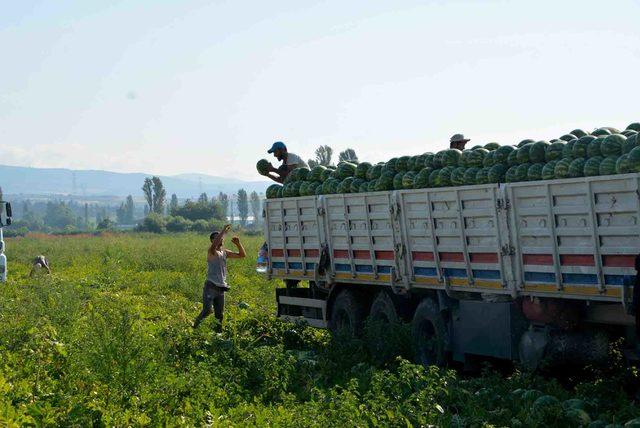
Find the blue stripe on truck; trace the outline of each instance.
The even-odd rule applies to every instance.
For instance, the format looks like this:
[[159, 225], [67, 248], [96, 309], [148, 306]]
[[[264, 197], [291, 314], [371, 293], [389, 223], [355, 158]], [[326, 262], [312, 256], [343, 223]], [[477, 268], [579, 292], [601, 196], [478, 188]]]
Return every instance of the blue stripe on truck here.
[[473, 269], [472, 272], [473, 277], [479, 279], [501, 279], [500, 271], [498, 270], [477, 270]]

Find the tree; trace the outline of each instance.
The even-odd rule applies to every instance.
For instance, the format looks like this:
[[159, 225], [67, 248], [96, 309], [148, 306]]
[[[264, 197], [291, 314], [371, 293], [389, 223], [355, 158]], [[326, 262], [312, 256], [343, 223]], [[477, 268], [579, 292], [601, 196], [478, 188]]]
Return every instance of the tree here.
[[178, 199], [176, 194], [175, 193], [171, 195], [171, 197], [169, 205], [169, 213], [171, 216], [175, 216], [177, 211], [179, 207], [179, 204]]
[[187, 231], [193, 226], [191, 221], [180, 216], [176, 216], [174, 217], [169, 217], [166, 224], [166, 229], [171, 232], [182, 232]]
[[316, 161], [312, 159], [310, 159], [307, 161], [308, 167], [312, 169], [320, 164]]
[[135, 207], [132, 195], [128, 195], [125, 202], [124, 207], [125, 205], [125, 223], [130, 224], [134, 223], [135, 211]]
[[198, 199], [198, 202], [204, 203], [208, 203], [208, 197], [206, 193], [201, 193]]
[[341, 162], [345, 161], [350, 162], [358, 162], [358, 159], [356, 154], [354, 150], [350, 148], [347, 148], [347, 149], [339, 153], [339, 161]]
[[153, 211], [153, 200], [154, 202], [153, 193], [153, 183], [151, 179], [147, 177], [144, 181], [142, 188], [148, 207], [147, 213]]
[[57, 229], [63, 229], [68, 226], [72, 226], [76, 224], [76, 217], [68, 205], [63, 202], [47, 202], [44, 220], [44, 225]]
[[254, 222], [255, 226], [258, 226], [260, 222], [261, 212], [260, 207], [261, 209], [261, 203], [260, 198], [257, 192], [253, 191], [250, 195], [250, 201], [251, 211], [254, 218]]
[[241, 224], [243, 227], [246, 226], [249, 210], [249, 206], [247, 192], [243, 189], [239, 189], [237, 195], [238, 210]]
[[116, 210], [116, 216], [117, 222], [118, 224], [122, 224], [126, 223], [126, 219], [125, 204], [121, 203], [119, 207]]
[[309, 163], [310, 168], [313, 162], [315, 167], [317, 165], [327, 166], [331, 165], [331, 161], [333, 150], [330, 146], [326, 145], [322, 145], [315, 150], [315, 160]]
[[149, 208], [148, 204], [147, 206], [146, 204], [144, 207], [144, 215], [145, 217], [150, 213]]
[[218, 200], [221, 206], [224, 217], [223, 220], [226, 220], [229, 212], [229, 199], [227, 194], [222, 192], [220, 192], [218, 198]]
[[107, 218], [104, 218], [97, 224], [96, 229], [99, 230], [110, 230], [114, 228], [115, 224], [110, 218], [106, 217]]
[[4, 200], [3, 199], [3, 194], [2, 187], [0, 187], [0, 201]]
[[235, 215], [234, 210], [234, 203], [233, 199], [230, 199], [229, 202], [229, 221], [232, 225], [234, 220]]
[[156, 176], [152, 177], [153, 191], [153, 211], [158, 214], [163, 215], [165, 210], [166, 194], [163, 184], [160, 178]]
[[88, 224], [89, 210], [88, 203], [85, 202], [84, 207], [84, 220], [83, 225], [84, 230], [88, 230], [88, 228], [89, 222]]

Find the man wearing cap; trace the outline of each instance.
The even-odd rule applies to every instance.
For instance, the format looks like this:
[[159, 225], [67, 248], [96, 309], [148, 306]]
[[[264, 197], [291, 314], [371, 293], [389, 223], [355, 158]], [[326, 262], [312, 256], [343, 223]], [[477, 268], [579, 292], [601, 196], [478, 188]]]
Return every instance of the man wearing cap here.
[[269, 154], [273, 154], [282, 164], [278, 169], [270, 165], [268, 173], [264, 175], [281, 184], [291, 171], [296, 168], [307, 167], [307, 164], [297, 155], [288, 151], [286, 145], [282, 142], [276, 141], [268, 151]]
[[457, 149], [461, 151], [463, 151], [465, 147], [465, 144], [471, 140], [465, 138], [463, 134], [456, 134], [451, 137], [450, 142], [450, 149]]

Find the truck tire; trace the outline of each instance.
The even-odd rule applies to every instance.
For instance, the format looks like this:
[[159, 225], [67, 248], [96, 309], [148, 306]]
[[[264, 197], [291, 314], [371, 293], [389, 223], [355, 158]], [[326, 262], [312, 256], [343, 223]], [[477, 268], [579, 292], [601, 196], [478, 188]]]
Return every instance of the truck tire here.
[[436, 303], [431, 298], [424, 298], [418, 306], [415, 312], [412, 323], [412, 334], [416, 361], [426, 367], [430, 365], [444, 366], [446, 362], [446, 354], [447, 332], [444, 319]]
[[400, 324], [400, 319], [398, 315], [392, 299], [386, 291], [382, 290], [376, 296], [371, 306], [369, 317], [365, 330], [366, 342], [371, 356], [379, 363], [383, 363], [391, 360], [399, 352], [398, 335], [399, 331], [396, 329]]
[[399, 323], [399, 318], [395, 306], [390, 296], [384, 291], [380, 291], [374, 300], [371, 307], [369, 317], [374, 320], [389, 323]]
[[333, 301], [329, 323], [329, 328], [333, 335], [342, 334], [354, 337], [360, 334], [366, 313], [362, 300], [358, 298], [357, 294], [352, 290], [342, 289]]

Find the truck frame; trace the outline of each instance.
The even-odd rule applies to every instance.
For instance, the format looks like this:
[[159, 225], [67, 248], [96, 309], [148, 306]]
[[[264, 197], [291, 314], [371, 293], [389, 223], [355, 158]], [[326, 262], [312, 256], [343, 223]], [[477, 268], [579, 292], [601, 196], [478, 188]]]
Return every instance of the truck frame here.
[[477, 355], [518, 361], [535, 370], [542, 360], [561, 362], [587, 362], [606, 358], [610, 341], [621, 336], [635, 342], [633, 288], [636, 256], [640, 253], [640, 174], [619, 175], [570, 179], [302, 197], [266, 200], [263, 212], [269, 259], [266, 276], [283, 280], [287, 286], [276, 290], [279, 318], [292, 321], [302, 319], [312, 326], [358, 334], [367, 316], [386, 322], [410, 322], [417, 359], [424, 364], [442, 364], [449, 359], [468, 363]]

